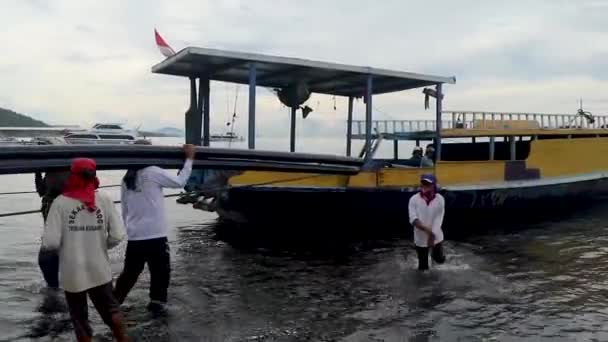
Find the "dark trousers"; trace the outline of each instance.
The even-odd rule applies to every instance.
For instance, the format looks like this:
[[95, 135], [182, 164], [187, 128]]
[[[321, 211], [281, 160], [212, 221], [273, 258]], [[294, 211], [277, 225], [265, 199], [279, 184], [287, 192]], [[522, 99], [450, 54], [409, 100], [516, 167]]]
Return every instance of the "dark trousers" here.
[[[418, 258], [418, 270], [428, 270], [429, 266], [428, 259], [429, 247], [423, 247], [415, 246]], [[432, 247], [431, 257], [436, 263], [441, 264], [445, 263], [446, 258], [444, 254], [443, 249], [442, 243], [439, 243]]]
[[109, 283], [76, 293], [65, 291], [66, 301], [68, 305], [71, 318], [73, 323], [76, 336], [80, 340], [92, 337], [93, 332], [88, 319], [88, 307], [87, 296], [90, 298], [100, 316], [106, 325], [112, 328], [112, 316], [120, 311], [119, 305], [113, 294], [111, 281]]
[[126, 252], [125, 262], [123, 270], [116, 282], [115, 295], [119, 303], [123, 303], [129, 292], [135, 284], [145, 265], [147, 263], [150, 274], [150, 289], [149, 294], [150, 300], [165, 303], [167, 302], [167, 292], [170, 280], [170, 252], [167, 237], [154, 239], [134, 241], [128, 241]]
[[59, 288], [59, 281], [58, 277], [59, 271], [59, 257], [57, 251], [46, 251], [41, 248], [38, 255], [38, 263], [48, 287], [55, 288]]

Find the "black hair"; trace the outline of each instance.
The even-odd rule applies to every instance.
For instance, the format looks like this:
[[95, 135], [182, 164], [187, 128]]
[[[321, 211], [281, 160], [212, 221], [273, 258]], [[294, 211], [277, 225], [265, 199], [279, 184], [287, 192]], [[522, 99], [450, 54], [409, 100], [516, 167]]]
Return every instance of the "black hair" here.
[[84, 169], [80, 171], [80, 173], [81, 177], [85, 179], [92, 179], [96, 177], [96, 170], [90, 169]]
[[137, 172], [143, 168], [143, 166], [141, 167], [137, 167], [128, 169], [128, 170], [123, 178], [123, 182], [124, 182], [127, 189], [132, 191], [136, 191], [136, 182]]

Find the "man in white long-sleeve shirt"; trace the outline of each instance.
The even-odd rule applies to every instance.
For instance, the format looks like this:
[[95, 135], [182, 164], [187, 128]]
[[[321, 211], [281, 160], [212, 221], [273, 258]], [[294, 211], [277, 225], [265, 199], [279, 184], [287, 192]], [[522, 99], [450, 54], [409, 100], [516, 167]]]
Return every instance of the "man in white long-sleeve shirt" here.
[[445, 202], [443, 196], [437, 192], [436, 179], [432, 174], [422, 174], [420, 184], [420, 192], [411, 197], [409, 203], [409, 220], [414, 228], [414, 241], [418, 257], [418, 270], [426, 270], [429, 268], [428, 261], [429, 248], [432, 248], [431, 256], [435, 262], [440, 264], [445, 262], [442, 244], [444, 237], [442, 227], [445, 209]]
[[139, 169], [130, 169], [123, 179], [121, 190], [122, 215], [126, 226], [128, 238], [124, 268], [116, 283], [115, 294], [118, 301], [122, 303], [136, 282], [147, 262], [150, 274], [149, 309], [155, 311], [162, 309], [167, 301], [167, 292], [170, 280], [170, 253], [167, 239], [168, 225], [165, 214], [163, 188], [184, 188], [191, 174], [195, 152], [194, 146], [185, 144], [184, 149], [186, 158], [183, 168], [176, 176], [156, 166], [150, 166]]
[[42, 240], [42, 249], [47, 250], [58, 250], [59, 258], [59, 282], [64, 291], [78, 341], [91, 341], [92, 331], [88, 321], [88, 311], [87, 296], [90, 298], [104, 322], [110, 327], [117, 341], [126, 341], [118, 303], [113, 294], [112, 285], [112, 274], [107, 250], [118, 245], [124, 237], [124, 226], [111, 198], [97, 190], [99, 182], [96, 176], [96, 164], [92, 159], [78, 158], [72, 162], [70, 174], [62, 194], [53, 201], [48, 214]]

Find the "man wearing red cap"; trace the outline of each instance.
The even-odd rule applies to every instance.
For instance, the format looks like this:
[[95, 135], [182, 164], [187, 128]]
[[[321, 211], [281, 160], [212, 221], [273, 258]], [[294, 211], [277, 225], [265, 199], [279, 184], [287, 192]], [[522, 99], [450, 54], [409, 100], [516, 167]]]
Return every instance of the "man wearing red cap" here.
[[422, 174], [420, 182], [420, 192], [411, 197], [409, 203], [409, 220], [414, 228], [414, 241], [416, 248], [418, 259], [418, 270], [429, 270], [428, 259], [429, 248], [432, 248], [431, 256], [434, 261], [440, 264], [445, 263], [445, 256], [443, 252], [442, 243], [444, 238], [442, 229], [445, 207], [445, 202], [443, 196], [437, 192], [436, 179], [434, 175], [430, 174]]
[[49, 211], [42, 240], [42, 247], [47, 250], [59, 250], [59, 274], [60, 286], [64, 289], [67, 302], [78, 341], [90, 341], [92, 337], [92, 330], [88, 321], [88, 313], [87, 294], [103, 320], [111, 329], [117, 341], [126, 341], [118, 303], [113, 294], [111, 269], [107, 250], [118, 245], [124, 237], [125, 229], [112, 200], [105, 194], [97, 191], [100, 182], [96, 176], [96, 162], [90, 159], [79, 158], [73, 160], [69, 176], [62, 195], [58, 196], [53, 202]]

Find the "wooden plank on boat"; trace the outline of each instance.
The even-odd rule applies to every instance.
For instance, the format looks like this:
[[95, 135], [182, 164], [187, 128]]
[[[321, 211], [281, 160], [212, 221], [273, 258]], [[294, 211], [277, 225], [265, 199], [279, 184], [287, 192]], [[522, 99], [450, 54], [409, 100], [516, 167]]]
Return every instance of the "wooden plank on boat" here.
[[[497, 137], [512, 136], [541, 136], [545, 135], [556, 136], [563, 136], [565, 140], [569, 134], [574, 137], [578, 135], [590, 136], [595, 135], [601, 135], [608, 136], [608, 129], [540, 129], [446, 129], [442, 130], [442, 136], [450, 138], [482, 137], [489, 137], [493, 136]], [[420, 137], [426, 137], [428, 133], [421, 133]], [[414, 133], [411, 137], [417, 137]]]

